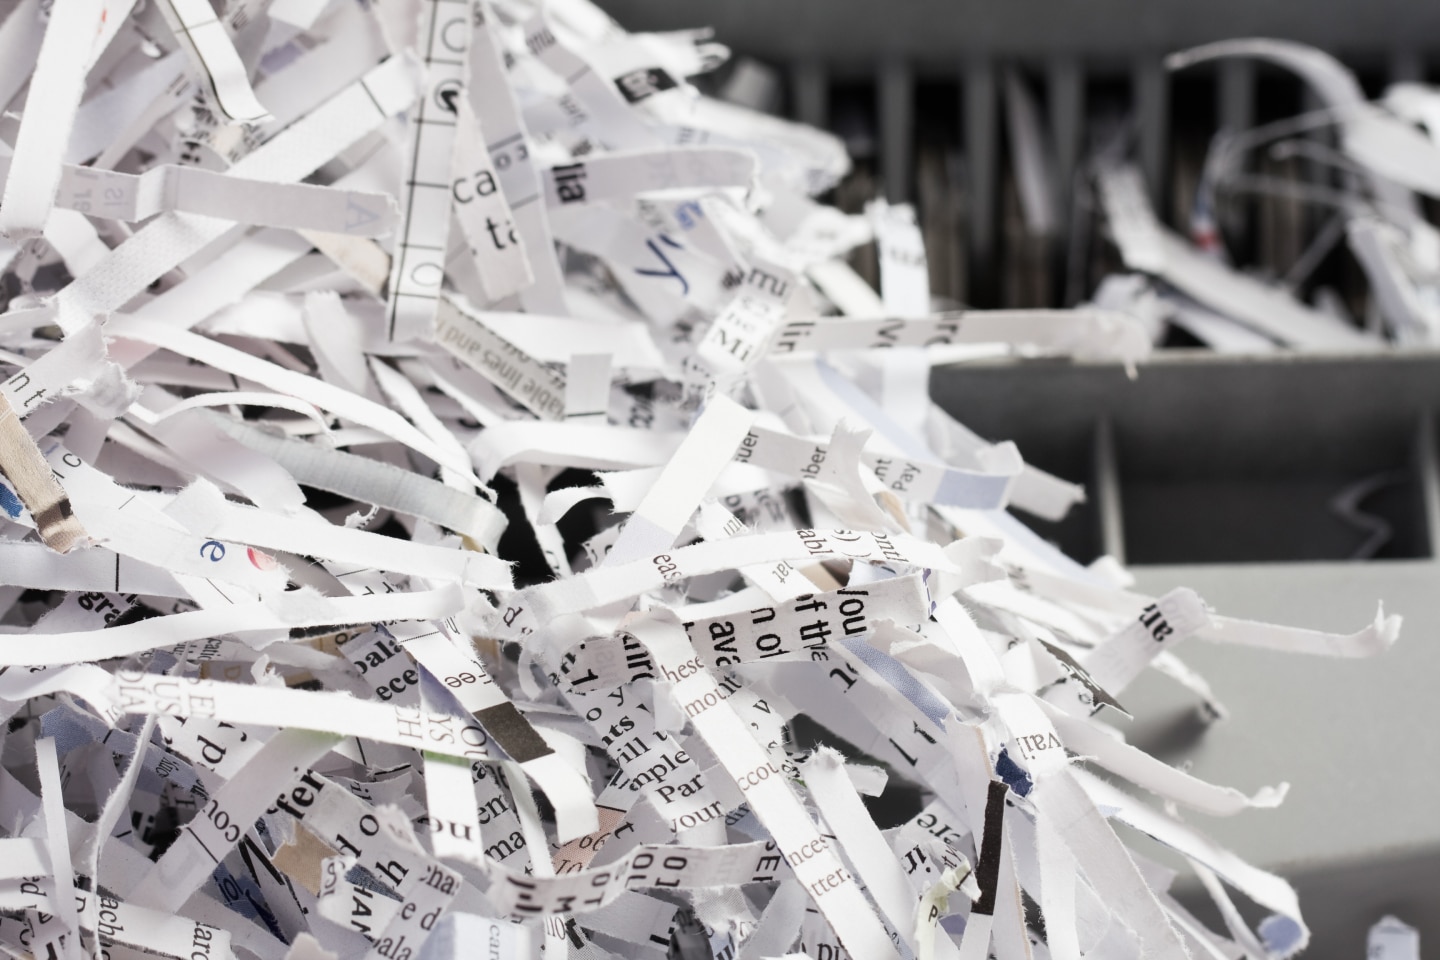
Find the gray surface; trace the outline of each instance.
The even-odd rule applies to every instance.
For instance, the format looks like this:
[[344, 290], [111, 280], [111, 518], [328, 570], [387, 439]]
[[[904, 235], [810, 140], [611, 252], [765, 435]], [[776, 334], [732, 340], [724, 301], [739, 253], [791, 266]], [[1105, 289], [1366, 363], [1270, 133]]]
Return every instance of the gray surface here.
[[1128, 58], [1139, 51], [1165, 52], [1185, 46], [1239, 36], [1281, 36], [1345, 53], [1427, 50], [1440, 44], [1440, 5], [1399, 0], [1214, 0], [1202, 4], [1183, 0], [1009, 0], [735, 0], [677, 3], [661, 0], [602, 0], [602, 6], [630, 30], [678, 29], [711, 24], [721, 41], [751, 55], [786, 61], [809, 55], [868, 67], [886, 56], [903, 56], [939, 67], [973, 55], [1033, 57], [1070, 52]]
[[[1141, 591], [1156, 594], [1180, 585], [1192, 587], [1221, 614], [1337, 631], [1355, 631], [1373, 620], [1379, 603], [1406, 618], [1399, 643], [1383, 657], [1355, 661], [1300, 656], [1193, 641], [1175, 649], [1179, 656], [1206, 677], [1233, 716], [1206, 729], [1190, 723], [1194, 700], [1171, 681], [1150, 672], [1121, 699], [1138, 719], [1120, 724], [1132, 741], [1170, 762], [1189, 762], [1195, 775], [1248, 790], [1286, 779], [1293, 787], [1281, 814], [1260, 811], [1212, 821], [1210, 832], [1260, 862], [1282, 866], [1360, 857], [1440, 842], [1440, 819], [1432, 802], [1440, 796], [1440, 704], [1433, 692], [1440, 675], [1440, 606], [1440, 566], [1427, 561], [1367, 563], [1133, 568]], [[1396, 800], [1376, 809], [1378, 799]]]
[[1195, 722], [1194, 699], [1163, 676], [1148, 674], [1120, 699], [1137, 714], [1135, 723], [1120, 723], [1132, 741], [1172, 763], [1189, 763], [1195, 776], [1250, 792], [1262, 785], [1289, 781], [1291, 793], [1278, 811], [1249, 811], [1230, 818], [1189, 817], [1200, 829], [1251, 861], [1282, 873], [1296, 885], [1316, 941], [1309, 958], [1361, 958], [1364, 929], [1388, 911], [1422, 928], [1422, 942], [1440, 943], [1440, 701], [1434, 694], [1440, 670], [1440, 564], [1422, 561], [1357, 564], [1307, 564], [1133, 568], [1141, 591], [1157, 594], [1180, 584], [1194, 588], [1222, 614], [1334, 630], [1355, 630], [1372, 620], [1378, 601], [1405, 618], [1400, 640], [1387, 655], [1373, 660], [1339, 661], [1190, 642], [1176, 649], [1179, 656], [1208, 679], [1232, 718], [1206, 728]]
[[1087, 431], [1097, 416], [1106, 415], [1114, 421], [1124, 470], [1159, 477], [1231, 472], [1239, 460], [1254, 460], [1256, 469], [1275, 475], [1294, 467], [1346, 467], [1360, 460], [1385, 461], [1404, 443], [1420, 411], [1440, 406], [1440, 352], [1379, 353], [1363, 356], [1277, 354], [1264, 358], [1221, 356], [1203, 350], [1157, 352], [1131, 379], [1119, 365], [1040, 361], [982, 363], [937, 369], [931, 382], [934, 399], [981, 433], [1012, 430], [1023, 451], [1079, 462], [1088, 446]]
[[[1366, 532], [1341, 520], [1329, 507], [1329, 499], [1358, 481], [1390, 473], [1399, 482], [1366, 502], [1366, 507], [1389, 520], [1395, 533], [1380, 555], [1417, 558], [1431, 554], [1421, 483], [1423, 471], [1417, 455], [1423, 419], [1440, 405], [1440, 357], [1433, 353], [1355, 357], [1277, 357], [1262, 362], [1174, 350], [1140, 366], [1134, 380], [1115, 365], [1036, 362], [971, 365], [937, 371], [931, 385], [936, 401], [969, 427], [991, 440], [1015, 440], [1026, 460], [1067, 479], [1090, 484], [1098, 473], [1096, 424], [1105, 419], [1113, 425], [1114, 469], [1129, 561], [1170, 563], [1348, 559], [1366, 538]], [[1061, 528], [1043, 531], [1084, 562], [1099, 553], [1103, 498], [1095, 497]]]

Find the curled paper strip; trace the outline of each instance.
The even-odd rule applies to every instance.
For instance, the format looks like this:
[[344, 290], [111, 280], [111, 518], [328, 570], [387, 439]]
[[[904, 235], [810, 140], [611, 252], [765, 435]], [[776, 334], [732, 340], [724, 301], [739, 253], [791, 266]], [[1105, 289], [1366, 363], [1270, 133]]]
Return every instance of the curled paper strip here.
[[[1076, 564], [1007, 518], [1006, 506], [1060, 520], [1084, 491], [1027, 463], [1014, 443], [985, 441], [931, 403], [926, 387], [936, 351], [974, 347], [1133, 364], [1150, 348], [1144, 323], [1115, 309], [933, 312], [915, 211], [878, 204], [853, 217], [815, 202], [849, 167], [835, 137], [703, 96], [688, 80], [721, 58], [702, 32], [630, 35], [587, 0], [405, 0], [375, 4], [235, 0], [218, 16], [203, 0], [57, 0], [47, 22], [24, 0], [0, 28], [0, 98], [21, 117], [0, 211], [6, 308], [0, 315], [0, 805], [0, 949], [10, 955], [263, 960], [807, 956], [813, 959], [1292, 955], [1309, 938], [1292, 889], [1164, 811], [1170, 802], [1214, 815], [1274, 816], [1287, 787], [1212, 785], [1145, 754], [1108, 723], [1136, 677], [1153, 666], [1210, 695], [1170, 650], [1190, 639], [1341, 657], [1377, 656], [1397, 639], [1398, 617], [1340, 635], [1226, 619], [1189, 589], [1143, 598]], [[1168, 894], [1166, 872], [1129, 847], [1118, 820], [1179, 851], [1218, 900], [1227, 929], [1208, 931]], [[1118, 237], [1143, 269], [1195, 273], [1183, 258], [1153, 257], [1154, 225], [1134, 209]], [[1344, 340], [1294, 309], [1253, 321], [1274, 336]], [[883, 282], [871, 291], [841, 258], [875, 239]], [[1246, 929], [1220, 880], [1275, 914], [1257, 934]], [[1134, 184], [1120, 171], [1105, 179], [1108, 201], [1126, 210]]]

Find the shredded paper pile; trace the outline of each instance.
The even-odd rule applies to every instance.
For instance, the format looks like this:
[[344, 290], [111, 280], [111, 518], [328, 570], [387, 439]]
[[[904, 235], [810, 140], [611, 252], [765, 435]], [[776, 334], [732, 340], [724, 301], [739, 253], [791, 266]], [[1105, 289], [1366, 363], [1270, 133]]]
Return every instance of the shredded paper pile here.
[[[879, 204], [853, 217], [816, 201], [849, 166], [834, 137], [701, 95], [688, 81], [727, 57], [705, 32], [629, 35], [585, 0], [231, 0], [216, 11], [204, 0], [20, 0], [0, 27], [4, 151], [0, 587], [0, 951], [14, 958], [648, 958], [1281, 958], [1309, 939], [1291, 887], [1205, 838], [1195, 815], [1277, 817], [1284, 784], [1250, 794], [1199, 780], [1125, 743], [1124, 692], [1149, 667], [1173, 677], [1218, 716], [1218, 703], [1172, 649], [1188, 640], [1351, 658], [1379, 654], [1397, 638], [1396, 617], [1341, 635], [1228, 619], [1189, 590], [1142, 597], [1113, 561], [1076, 565], [1014, 516], [1062, 517], [1084, 492], [1025, 463], [1013, 443], [984, 441], [930, 402], [930, 365], [982, 350], [1136, 362], [1150, 342], [1138, 319], [1104, 310], [930, 313], [923, 246], [910, 208]], [[1224, 929], [1207, 929], [1170, 894], [1174, 870], [1129, 848], [1142, 833], [1171, 848], [1217, 902]], [[883, 270], [879, 293], [846, 266], [847, 251], [876, 242]]]

